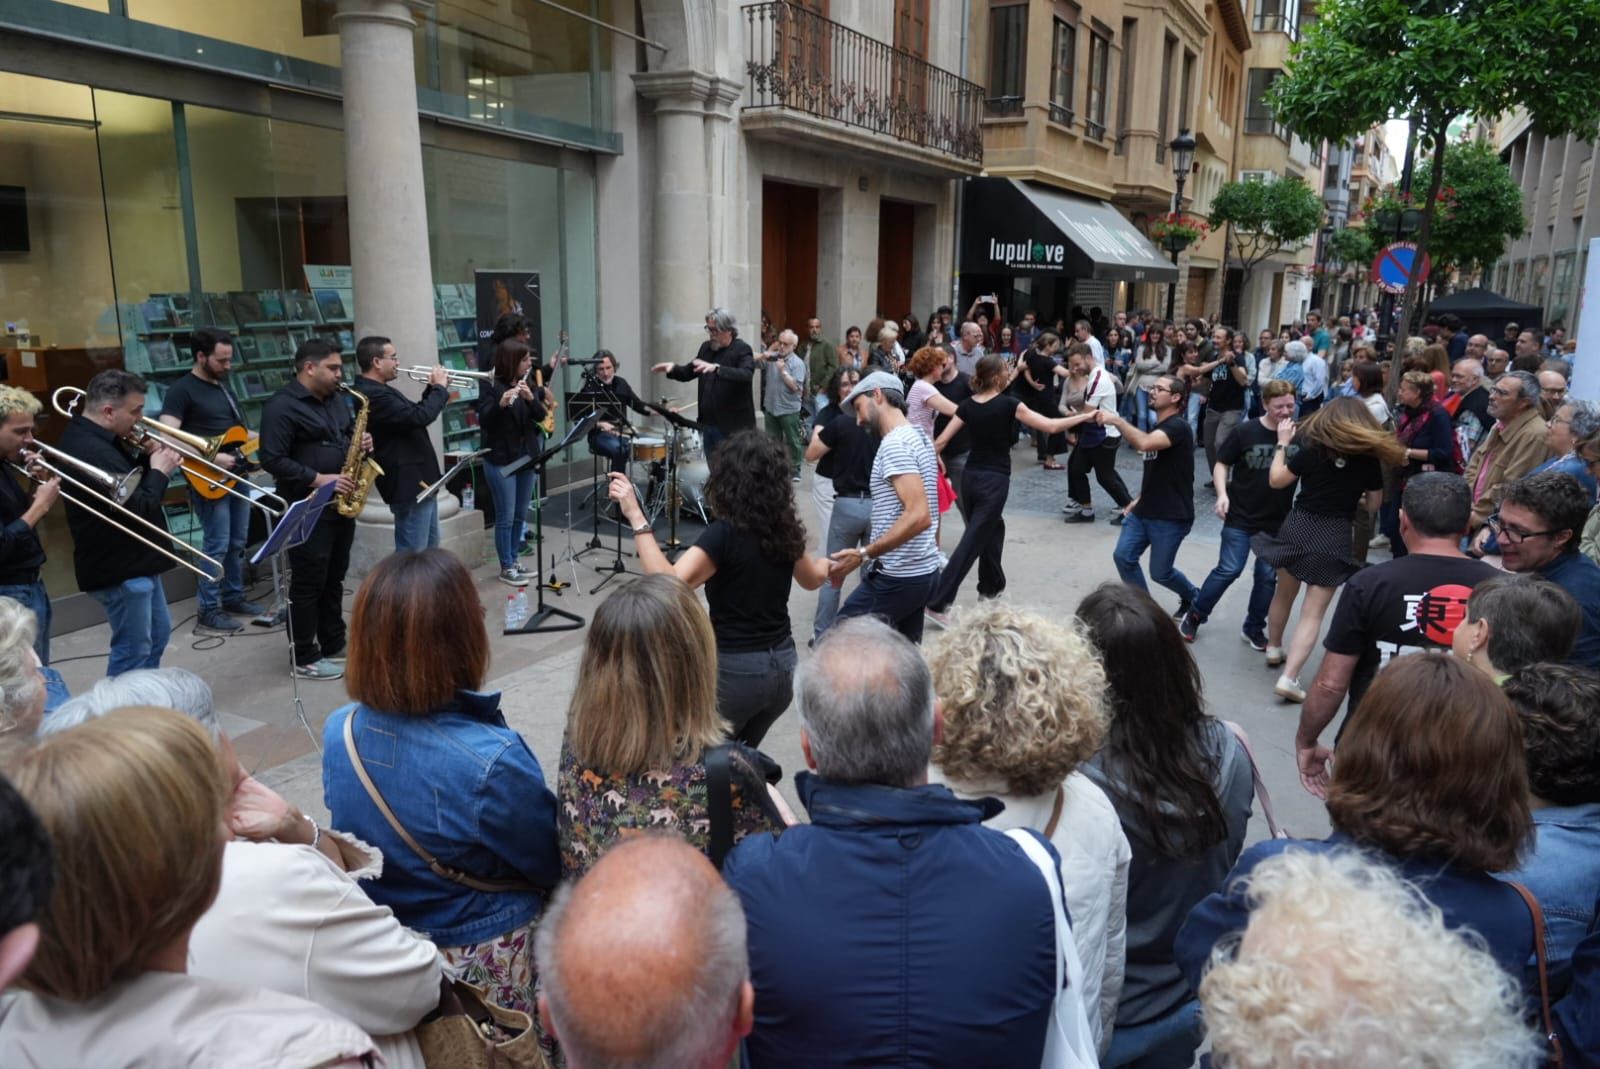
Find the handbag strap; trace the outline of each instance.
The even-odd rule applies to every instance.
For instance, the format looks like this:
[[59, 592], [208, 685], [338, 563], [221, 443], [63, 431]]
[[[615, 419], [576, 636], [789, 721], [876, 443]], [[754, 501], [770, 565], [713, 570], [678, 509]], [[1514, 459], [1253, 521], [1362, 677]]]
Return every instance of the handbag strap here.
[[733, 823], [732, 806], [730, 744], [723, 743], [706, 750], [704, 758], [709, 826], [709, 858], [719, 871], [733, 844]]
[[356, 748], [353, 729], [356, 710], [352, 709], [344, 721], [343, 734], [345, 747], [353, 768], [369, 797], [394, 831], [411, 850], [426, 863], [433, 873], [443, 878], [478, 891], [493, 893], [525, 891], [533, 891], [543, 893], [546, 889], [523, 880], [492, 880], [475, 877], [442, 862], [419, 844], [401, 823], [371, 779]]
[[1050, 817], [1042, 833], [1047, 840], [1052, 840], [1064, 808], [1064, 786], [1058, 786], [1054, 799]]
[[1544, 919], [1541, 907], [1536, 898], [1526, 886], [1517, 882], [1507, 881], [1522, 897], [1532, 917], [1541, 1009], [1541, 1019], [1548, 1048], [1547, 1064], [1558, 1068], [1563, 1065], [1564, 1057], [1559, 1037], [1554, 1028], [1547, 970], [1547, 954]]
[[1223, 720], [1224, 724], [1239, 743], [1250, 763], [1254, 790], [1259, 801], [1272, 838], [1285, 838], [1289, 835], [1281, 827], [1276, 819], [1270, 793], [1262, 777], [1251, 747], [1244, 730], [1235, 722]]

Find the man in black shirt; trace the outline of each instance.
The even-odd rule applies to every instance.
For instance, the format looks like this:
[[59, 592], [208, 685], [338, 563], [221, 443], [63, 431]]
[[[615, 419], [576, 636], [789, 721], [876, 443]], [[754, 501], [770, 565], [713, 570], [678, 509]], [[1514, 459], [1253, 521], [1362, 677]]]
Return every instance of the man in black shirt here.
[[[1183, 616], [1178, 627], [1185, 640], [1192, 641], [1227, 589], [1242, 572], [1250, 554], [1250, 538], [1257, 532], [1275, 534], [1291, 507], [1295, 488], [1272, 489], [1268, 478], [1281, 422], [1293, 419], [1295, 408], [1294, 385], [1274, 378], [1263, 387], [1264, 416], [1241, 425], [1221, 443], [1212, 473], [1217, 500], [1213, 510], [1224, 521], [1218, 563], [1204, 581], [1189, 612]], [[1258, 651], [1265, 651], [1267, 614], [1276, 588], [1276, 568], [1257, 559], [1242, 635], [1246, 643]]]
[[[964, 426], [949, 439], [941, 456], [948, 479], [956, 493], [956, 504], [964, 521], [968, 518], [967, 505], [961, 491], [962, 477], [971, 448], [971, 432]], [[945, 364], [941, 376], [934, 385], [941, 395], [956, 405], [972, 396], [970, 376], [958, 368], [954, 357], [950, 355]], [[934, 421], [934, 438], [940, 436], [952, 417], [941, 413], [936, 413]]]
[[1209, 470], [1216, 467], [1220, 448], [1243, 419], [1247, 390], [1255, 376], [1255, 359], [1247, 352], [1236, 353], [1231, 349], [1229, 329], [1217, 326], [1211, 333], [1214, 354], [1219, 363], [1211, 372], [1211, 387], [1202, 428], [1202, 436]]
[[[100, 489], [86, 482], [78, 505], [68, 502], [67, 517], [74, 544], [74, 571], [79, 588], [103, 605], [111, 630], [107, 677], [138, 668], [158, 668], [170, 634], [171, 623], [160, 575], [170, 567], [172, 559], [118, 528], [132, 522], [112, 510], [95, 505]], [[58, 444], [64, 453], [117, 477], [143, 468], [139, 486], [121, 505], [163, 531], [167, 529], [162, 503], [169, 477], [179, 467], [180, 455], [165, 446], [135, 455], [125, 440], [143, 418], [146, 384], [142, 377], [116, 368], [98, 373], [89, 381], [82, 411], [72, 417]], [[101, 515], [89, 516], [85, 505]]]
[[[244, 626], [229, 613], [251, 616], [264, 612], [262, 605], [245, 599], [243, 588], [243, 559], [249, 531], [250, 503], [241, 497], [207, 487], [212, 497], [201, 494], [191, 483], [188, 502], [203, 531], [202, 552], [224, 564], [221, 580], [201, 580], [198, 585], [198, 626], [225, 634], [239, 632]], [[160, 419], [163, 423], [208, 439], [245, 424], [237, 400], [226, 383], [233, 361], [233, 338], [224, 331], [201, 327], [191, 334], [192, 371], [171, 385], [163, 402]], [[225, 448], [216, 454], [215, 463], [224, 469], [244, 468], [245, 462], [238, 452]]]
[[1471, 493], [1463, 476], [1440, 472], [1425, 472], [1409, 479], [1401, 500], [1400, 530], [1409, 552], [1403, 557], [1367, 567], [1352, 577], [1342, 589], [1324, 643], [1325, 655], [1305, 699], [1296, 736], [1297, 761], [1303, 786], [1318, 797], [1325, 797], [1331, 751], [1317, 741], [1349, 694], [1348, 724], [1373, 677], [1391, 658], [1404, 654], [1450, 650], [1454, 629], [1465, 619], [1466, 603], [1474, 585], [1499, 573], [1493, 567], [1467, 557], [1459, 548], [1470, 518]]
[[437, 548], [440, 537], [437, 495], [420, 504], [416, 500], [421, 489], [437, 481], [442, 475], [436, 451], [427, 428], [439, 417], [449, 400], [448, 369], [434, 366], [419, 401], [414, 402], [390, 384], [399, 376], [399, 357], [390, 338], [370, 335], [359, 340], [355, 352], [360, 373], [353, 387], [368, 399], [368, 428], [373, 440], [373, 456], [384, 472], [374, 484], [394, 517], [394, 542], [396, 552]]
[[[829, 527], [825, 535], [827, 558], [844, 549], [865, 545], [871, 538], [871, 471], [880, 440], [857, 421], [854, 411], [833, 410], [837, 413], [817, 430], [805, 454], [806, 461], [816, 463], [826, 457], [832, 459], [832, 476], [835, 495]], [[820, 587], [813, 626], [812, 646], [835, 621], [842, 589], [829, 582]]]
[[[335, 482], [337, 495], [353, 492], [355, 483], [342, 472], [354, 423], [351, 409], [339, 392], [342, 379], [342, 359], [338, 349], [320, 336], [303, 342], [295, 353], [296, 377], [269, 399], [264, 410], [260, 452], [262, 465], [277, 481], [278, 493], [287, 500], [301, 499], [320, 486]], [[355, 519], [341, 516], [331, 503], [323, 510], [308, 540], [287, 553], [291, 569], [289, 619], [293, 634], [295, 674], [316, 681], [342, 678], [346, 631], [342, 613], [343, 585], [355, 529]], [[363, 444], [371, 450], [370, 433]]]
[[[0, 473], [0, 596], [12, 598], [33, 611], [38, 619], [34, 647], [42, 664], [49, 665], [51, 600], [39, 573], [47, 557], [36, 529], [60, 495], [60, 479], [41, 470], [41, 480], [31, 497], [9, 473]], [[42, 405], [30, 392], [11, 386], [0, 386], [0, 459], [12, 465], [23, 465], [25, 449], [32, 445], [36, 417]]]
[[692, 361], [683, 364], [659, 363], [652, 367], [653, 373], [663, 373], [675, 381], [692, 381], [698, 378], [698, 411], [695, 418], [704, 425], [703, 438], [704, 451], [708, 457], [724, 437], [737, 431], [755, 427], [755, 412], [751, 386], [755, 368], [754, 355], [749, 345], [737, 336], [736, 321], [732, 314], [717, 307], [706, 314], [706, 327], [709, 337]]
[[624, 436], [628, 408], [648, 417], [649, 411], [624, 379], [617, 375], [616, 358], [608, 349], [596, 352], [594, 371], [585, 374], [582, 388], [568, 399], [568, 420], [575, 422], [593, 413], [600, 413], [600, 422], [588, 433], [587, 442], [592, 455], [608, 457], [610, 472], [620, 472], [626, 469], [631, 449], [630, 440]]
[[1175, 615], [1184, 615], [1192, 605], [1199, 589], [1175, 566], [1176, 552], [1193, 525], [1194, 514], [1193, 499], [1194, 435], [1185, 415], [1188, 388], [1177, 375], [1164, 375], [1147, 391], [1156, 424], [1150, 432], [1142, 431], [1114, 413], [1096, 409], [1096, 423], [1114, 425], [1133, 449], [1143, 453], [1144, 471], [1140, 495], [1129, 508], [1112, 558], [1124, 583], [1148, 590], [1140, 560], [1146, 548], [1151, 550], [1151, 579], [1179, 595], [1180, 603]]

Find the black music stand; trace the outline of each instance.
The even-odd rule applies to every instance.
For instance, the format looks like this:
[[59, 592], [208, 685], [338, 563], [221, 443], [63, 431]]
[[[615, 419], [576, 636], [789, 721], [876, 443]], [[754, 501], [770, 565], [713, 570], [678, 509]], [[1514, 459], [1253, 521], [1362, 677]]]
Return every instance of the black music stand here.
[[[674, 553], [682, 552], [685, 546], [677, 537], [677, 525], [682, 504], [678, 484], [678, 435], [674, 433], [670, 436], [668, 462], [668, 484], [667, 493], [669, 517], [669, 538], [662, 550], [670, 558]], [[644, 401], [645, 406], [663, 418], [674, 428], [701, 431], [706, 429], [705, 424], [691, 420], [663, 405]]]
[[294, 706], [302, 725], [320, 753], [319, 740], [309, 724], [298, 688], [298, 675], [294, 658], [295, 643], [292, 607], [288, 595], [291, 571], [286, 552], [305, 543], [310, 537], [323, 512], [331, 502], [337, 489], [336, 482], [329, 482], [316, 489], [305, 498], [290, 504], [262, 544], [249, 559], [251, 566], [259, 567], [265, 560], [271, 563], [276, 599], [285, 606], [285, 629], [290, 649], [290, 663]]
[[[579, 629], [585, 624], [584, 618], [576, 614], [545, 604], [544, 593], [547, 587], [535, 573], [533, 584], [537, 590], [535, 609], [526, 621], [517, 628], [503, 630], [503, 635], [555, 632]], [[544, 485], [546, 465], [549, 459], [570, 446], [573, 441], [585, 434], [599, 419], [598, 413], [591, 414], [571, 425], [566, 436], [559, 442], [536, 457], [523, 457], [502, 469], [508, 474], [512, 474], [531, 463], [538, 467], [540, 487]], [[535, 544], [536, 562], [542, 559], [542, 507], [535, 512]], [[545, 623], [552, 618], [556, 618], [561, 622]]]

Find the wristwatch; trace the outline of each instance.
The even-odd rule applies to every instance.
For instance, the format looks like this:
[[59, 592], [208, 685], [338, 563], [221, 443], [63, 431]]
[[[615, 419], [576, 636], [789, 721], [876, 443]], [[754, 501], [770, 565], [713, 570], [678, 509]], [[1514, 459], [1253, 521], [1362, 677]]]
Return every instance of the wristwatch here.
[[654, 533], [653, 525], [647, 522], [635, 527], [631, 528], [631, 533], [636, 536], [648, 534], [653, 535]]

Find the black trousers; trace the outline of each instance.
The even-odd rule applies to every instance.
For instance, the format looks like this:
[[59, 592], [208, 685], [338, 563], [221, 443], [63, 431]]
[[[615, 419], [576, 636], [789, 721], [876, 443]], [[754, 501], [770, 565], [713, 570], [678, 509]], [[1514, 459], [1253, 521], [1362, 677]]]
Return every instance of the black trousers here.
[[1088, 473], [1092, 470], [1099, 485], [1113, 500], [1118, 509], [1125, 508], [1133, 499], [1116, 468], [1117, 452], [1123, 441], [1121, 437], [1107, 437], [1099, 445], [1086, 448], [1080, 445], [1074, 448], [1068, 461], [1068, 493], [1071, 501], [1087, 508], [1091, 503]]
[[295, 664], [302, 666], [312, 664], [324, 656], [342, 654], [346, 644], [346, 628], [342, 613], [343, 583], [347, 572], [356, 523], [354, 519], [340, 516], [330, 504], [323, 512], [307, 541], [287, 553], [291, 571], [289, 616], [293, 631]]
[[953, 601], [960, 586], [976, 562], [979, 573], [978, 592], [980, 596], [994, 597], [1006, 588], [1006, 578], [1002, 565], [1005, 528], [1003, 510], [1009, 495], [1010, 473], [968, 468], [963, 474], [963, 495], [967, 501], [966, 529], [950, 559], [927, 606], [936, 611], [945, 611]]

